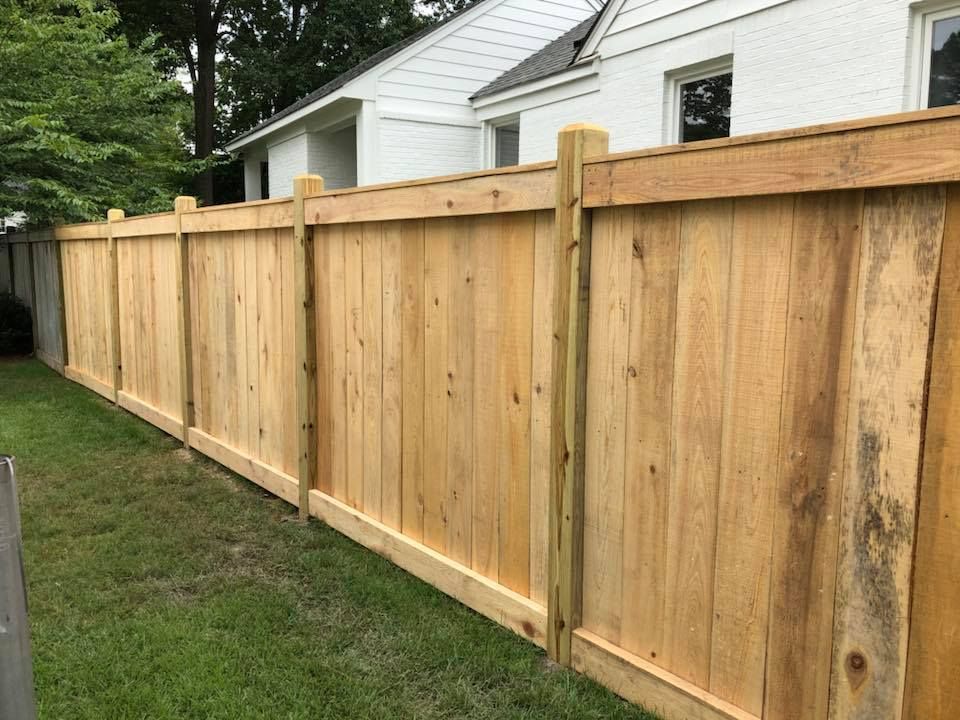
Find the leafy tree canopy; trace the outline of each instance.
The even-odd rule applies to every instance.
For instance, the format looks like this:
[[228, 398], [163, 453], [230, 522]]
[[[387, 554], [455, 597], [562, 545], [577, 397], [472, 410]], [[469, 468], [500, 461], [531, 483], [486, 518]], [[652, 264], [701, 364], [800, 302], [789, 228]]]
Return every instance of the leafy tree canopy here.
[[101, 218], [109, 207], [119, 207], [134, 215], [168, 209], [190, 169], [186, 161], [181, 124], [188, 118], [186, 94], [178, 83], [164, 78], [157, 70], [162, 60], [148, 38], [136, 48], [114, 32], [119, 19], [113, 8], [94, 0], [0, 0], [0, 147], [0, 216], [23, 210], [31, 224], [84, 221]]

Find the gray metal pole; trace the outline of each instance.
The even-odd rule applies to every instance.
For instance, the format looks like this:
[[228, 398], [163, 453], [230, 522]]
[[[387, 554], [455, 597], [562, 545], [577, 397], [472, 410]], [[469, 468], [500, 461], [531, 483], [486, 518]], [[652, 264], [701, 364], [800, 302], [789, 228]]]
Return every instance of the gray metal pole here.
[[35, 720], [36, 716], [25, 584], [23, 567], [20, 523], [13, 458], [0, 455], [0, 720]]

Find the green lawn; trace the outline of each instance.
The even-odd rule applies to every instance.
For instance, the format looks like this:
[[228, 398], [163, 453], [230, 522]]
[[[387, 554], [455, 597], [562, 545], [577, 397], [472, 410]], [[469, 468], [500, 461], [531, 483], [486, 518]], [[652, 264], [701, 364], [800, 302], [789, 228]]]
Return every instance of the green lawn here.
[[42, 718], [108, 720], [127, 718], [551, 718], [654, 718], [585, 678], [550, 665], [539, 650], [317, 522], [298, 524], [294, 509], [197, 454], [185, 452], [177, 441], [33, 361], [0, 361], [0, 451], [17, 455], [38, 701]]

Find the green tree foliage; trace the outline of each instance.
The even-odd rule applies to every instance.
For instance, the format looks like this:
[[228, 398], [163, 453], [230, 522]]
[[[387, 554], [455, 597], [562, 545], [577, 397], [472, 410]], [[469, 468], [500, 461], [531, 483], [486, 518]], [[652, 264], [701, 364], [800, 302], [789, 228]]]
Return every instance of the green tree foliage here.
[[113, 9], [91, 0], [0, 0], [0, 191], [0, 216], [23, 210], [32, 224], [81, 221], [102, 218], [109, 207], [123, 207], [130, 215], [169, 209], [186, 171], [183, 139], [179, 126], [186, 114], [186, 96], [178, 83], [163, 78], [156, 69], [157, 55], [148, 45], [132, 48], [123, 36], [111, 35], [119, 19]]

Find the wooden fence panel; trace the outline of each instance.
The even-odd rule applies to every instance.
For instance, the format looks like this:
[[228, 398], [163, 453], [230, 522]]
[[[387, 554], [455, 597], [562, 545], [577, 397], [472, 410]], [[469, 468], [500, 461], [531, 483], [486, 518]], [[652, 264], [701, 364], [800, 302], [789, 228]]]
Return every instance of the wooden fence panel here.
[[[943, 189], [936, 186], [900, 192], [868, 190], [867, 258], [857, 263], [863, 202], [861, 193], [769, 196], [594, 210], [588, 375], [583, 628], [587, 632], [690, 683], [720, 708], [727, 704], [751, 715], [781, 718], [824, 717], [828, 701], [841, 488], [848, 496], [837, 634], [869, 655], [876, 690], [894, 694], [880, 700], [846, 700], [848, 679], [834, 678], [833, 697], [849, 712], [885, 713], [900, 684], [906, 637], [895, 618], [905, 618], [909, 579], [902, 569], [911, 540], [925, 363], [907, 348], [924, 349], [930, 326], [933, 281], [942, 233]], [[871, 460], [846, 422], [851, 347], [859, 399], [882, 393], [898, 429], [889, 442], [867, 443], [881, 456]], [[868, 405], [851, 398], [849, 412], [874, 417]], [[884, 547], [875, 562], [852, 548]], [[898, 483], [879, 478], [877, 468], [889, 467]], [[887, 527], [871, 529], [870, 506]], [[889, 580], [875, 587], [874, 574]]]
[[170, 234], [122, 237], [117, 239], [120, 323], [120, 349], [122, 369], [122, 392], [128, 400], [148, 406], [140, 409], [145, 412], [154, 411], [168, 418], [174, 426], [181, 421], [180, 370], [177, 325], [177, 300], [176, 279], [177, 259], [175, 237]]
[[294, 345], [292, 229], [267, 229], [263, 230], [199, 233], [189, 237], [194, 382], [195, 426], [206, 435], [229, 448], [295, 478], [297, 470]]
[[61, 305], [62, 301], [59, 277], [59, 266], [56, 243], [52, 241], [34, 243], [32, 247], [34, 270], [35, 297], [37, 306], [35, 310], [37, 334], [35, 341], [37, 355], [47, 364], [62, 371], [63, 363], [63, 343], [61, 321]]
[[11, 249], [8, 238], [0, 246], [0, 292], [13, 292], [12, 278]]
[[13, 288], [13, 293], [22, 300], [24, 304], [32, 309], [33, 299], [33, 287], [30, 254], [30, 244], [25, 242], [11, 244], [12, 256]]
[[549, 298], [549, 247], [553, 218], [549, 211], [320, 226], [316, 227], [319, 453], [319, 487], [337, 499], [523, 595], [545, 601], [548, 464], [549, 408], [542, 405], [550, 379], [548, 306], [534, 297]]
[[61, 241], [65, 311], [67, 331], [68, 365], [65, 371], [69, 377], [87, 384], [93, 389], [112, 398], [113, 370], [110, 328], [111, 318], [109, 290], [110, 261], [107, 240], [103, 238]]

